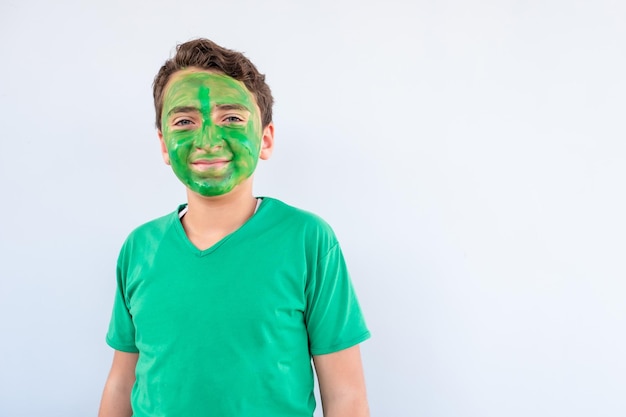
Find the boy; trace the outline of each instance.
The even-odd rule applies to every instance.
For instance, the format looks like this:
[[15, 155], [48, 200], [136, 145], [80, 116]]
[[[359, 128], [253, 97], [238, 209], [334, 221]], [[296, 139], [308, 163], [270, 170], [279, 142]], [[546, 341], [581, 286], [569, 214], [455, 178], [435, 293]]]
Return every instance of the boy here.
[[117, 290], [106, 343], [116, 350], [100, 407], [99, 417], [184, 417], [203, 416], [232, 417], [312, 417], [315, 406], [311, 357], [319, 380], [324, 417], [368, 416], [365, 388], [358, 344], [369, 337], [336, 239], [330, 227], [319, 218], [274, 199], [252, 197], [252, 178], [258, 159], [269, 159], [273, 148], [272, 95], [263, 75], [240, 53], [226, 49], [204, 38], [178, 45], [176, 55], [162, 66], [154, 81], [156, 122], [163, 158], [186, 187], [188, 202], [172, 213], [135, 229], [124, 243], [117, 265]]

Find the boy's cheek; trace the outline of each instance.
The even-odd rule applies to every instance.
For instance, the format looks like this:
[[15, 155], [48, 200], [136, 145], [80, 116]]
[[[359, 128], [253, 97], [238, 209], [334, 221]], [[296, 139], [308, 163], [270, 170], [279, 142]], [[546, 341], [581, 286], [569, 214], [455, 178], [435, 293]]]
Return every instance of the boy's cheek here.
[[180, 161], [187, 161], [191, 152], [192, 146], [192, 142], [188, 142], [186, 143], [177, 143], [172, 147], [170, 152], [170, 156], [175, 158]]
[[167, 134], [164, 134], [164, 139], [166, 144], [168, 148], [170, 147], [179, 146], [189, 142], [193, 142], [196, 138], [197, 134], [196, 132], [186, 131], [175, 131], [173, 132], [167, 132]]
[[193, 148], [193, 141], [171, 140], [173, 141], [166, 142], [166, 145], [169, 157], [172, 164], [181, 165], [186, 165], [189, 159], [190, 154]]
[[250, 158], [258, 159], [260, 148], [260, 139], [251, 138], [245, 135], [232, 135], [227, 141], [230, 147], [237, 157]]

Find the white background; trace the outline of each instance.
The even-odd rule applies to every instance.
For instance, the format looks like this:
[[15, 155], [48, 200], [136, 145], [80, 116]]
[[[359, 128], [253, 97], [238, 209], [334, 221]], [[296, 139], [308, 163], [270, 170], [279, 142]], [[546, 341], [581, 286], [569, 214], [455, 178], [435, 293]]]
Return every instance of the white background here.
[[625, 217], [626, 5], [621, 1], [266, 1], [2, 1], [0, 8], [0, 417], [95, 416], [113, 351], [104, 342], [114, 291], [114, 266], [121, 243], [135, 226], [173, 210], [184, 198], [183, 188], [161, 160], [153, 119], [150, 83], [176, 44], [200, 35], [245, 53], [266, 75], [275, 97], [276, 151], [271, 161], [261, 163], [256, 179], [256, 194], [273, 196], [321, 215], [334, 227], [342, 243], [373, 337], [362, 346], [373, 417], [626, 416], [626, 224]]

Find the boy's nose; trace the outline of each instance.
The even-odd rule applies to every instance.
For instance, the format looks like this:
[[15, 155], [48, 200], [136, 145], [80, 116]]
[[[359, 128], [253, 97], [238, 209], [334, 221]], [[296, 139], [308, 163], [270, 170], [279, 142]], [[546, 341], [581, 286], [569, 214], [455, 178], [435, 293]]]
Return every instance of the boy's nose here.
[[213, 124], [204, 126], [195, 144], [197, 148], [204, 149], [214, 149], [212, 148], [220, 149], [223, 145], [224, 140], [223, 135], [222, 129], [220, 127]]

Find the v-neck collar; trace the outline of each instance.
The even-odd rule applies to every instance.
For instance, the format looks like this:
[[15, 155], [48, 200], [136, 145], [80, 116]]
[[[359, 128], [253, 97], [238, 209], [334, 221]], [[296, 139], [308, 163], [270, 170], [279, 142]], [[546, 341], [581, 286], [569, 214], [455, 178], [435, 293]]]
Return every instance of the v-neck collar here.
[[247, 228], [250, 223], [252, 223], [259, 213], [269, 202], [270, 198], [264, 197], [257, 197], [261, 200], [252, 216], [245, 221], [239, 228], [230, 233], [208, 248], [203, 250], [200, 249], [193, 244], [188, 237], [182, 225], [181, 212], [187, 208], [187, 204], [181, 204], [173, 214], [174, 218], [174, 227], [177, 233], [189, 251], [197, 256], [202, 257], [213, 253], [233, 237], [239, 234]]

